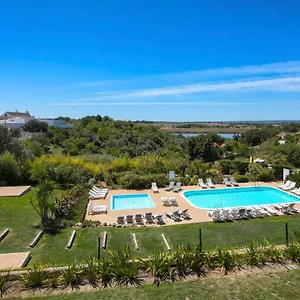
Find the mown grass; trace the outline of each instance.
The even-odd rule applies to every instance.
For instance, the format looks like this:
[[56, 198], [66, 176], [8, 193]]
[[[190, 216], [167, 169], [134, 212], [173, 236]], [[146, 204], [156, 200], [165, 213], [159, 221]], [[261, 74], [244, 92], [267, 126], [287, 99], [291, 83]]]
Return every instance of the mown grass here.
[[[211, 249], [220, 247], [225, 248], [234, 248], [246, 246], [256, 239], [261, 242], [266, 238], [270, 242], [274, 244], [283, 244], [285, 241], [285, 223], [288, 222], [290, 235], [295, 229], [300, 228], [300, 216], [287, 216], [241, 221], [229, 223], [203, 223], [184, 225], [180, 225], [152, 228], [113, 228], [109, 227], [93, 228], [80, 228], [76, 229], [77, 234], [73, 246], [69, 251], [66, 247], [73, 228], [65, 229], [55, 235], [44, 235], [39, 243], [34, 249], [28, 248], [29, 243], [31, 242], [39, 230], [36, 226], [39, 224], [38, 217], [29, 202], [32, 192], [31, 192], [20, 198], [0, 198], [0, 232], [9, 227], [11, 231], [8, 235], [0, 244], [0, 253], [4, 253], [24, 251], [31, 251], [32, 257], [31, 264], [38, 260], [44, 264], [48, 263], [58, 265], [64, 265], [76, 262], [82, 262], [89, 258], [97, 256], [97, 241], [99, 234], [101, 237], [106, 230], [108, 233], [108, 239], [107, 250], [100, 249], [103, 256], [110, 250], [122, 249], [127, 243], [130, 247], [134, 256], [145, 256], [157, 250], [165, 250], [166, 248], [161, 235], [163, 233], [168, 241], [171, 248], [175, 248], [179, 244], [189, 244], [193, 246], [199, 245], [199, 228], [202, 228], [202, 240], [204, 249]], [[135, 250], [132, 237], [132, 233], [136, 234], [137, 239], [140, 249], [139, 251]]]
[[146, 285], [136, 288], [125, 288], [101, 290], [96, 290], [89, 292], [77, 292], [69, 294], [64, 294], [42, 297], [38, 297], [26, 298], [29, 300], [39, 299], [52, 300], [79, 300], [108, 299], [112, 300], [116, 299], [120, 300], [125, 299], [137, 299], [141, 300], [156, 299], [157, 297], [168, 300], [180, 299], [193, 300], [204, 299], [208, 300], [219, 299], [244, 300], [286, 299], [300, 299], [300, 270], [295, 270], [280, 273], [260, 274], [253, 274], [242, 276], [233, 276], [229, 277], [225, 276], [221, 278], [206, 278], [193, 281], [170, 284], [162, 285], [158, 287], [151, 285]]

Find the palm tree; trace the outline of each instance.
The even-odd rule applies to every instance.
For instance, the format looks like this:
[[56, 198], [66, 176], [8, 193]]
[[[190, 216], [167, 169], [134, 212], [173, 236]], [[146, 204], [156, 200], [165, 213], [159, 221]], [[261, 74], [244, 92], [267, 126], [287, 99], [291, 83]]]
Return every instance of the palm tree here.
[[30, 201], [31, 204], [37, 213], [40, 217], [42, 226], [46, 229], [49, 225], [53, 219], [54, 212], [55, 206], [55, 192], [56, 186], [54, 182], [49, 180], [46, 180], [41, 182], [34, 192], [34, 196]]

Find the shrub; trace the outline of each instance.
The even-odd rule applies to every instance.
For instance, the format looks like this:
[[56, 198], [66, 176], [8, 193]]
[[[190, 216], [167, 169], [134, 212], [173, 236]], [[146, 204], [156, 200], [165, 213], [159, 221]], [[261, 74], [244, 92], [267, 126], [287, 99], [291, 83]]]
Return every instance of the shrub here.
[[4, 273], [0, 274], [0, 297], [3, 297], [6, 292], [8, 288], [8, 282], [10, 278], [11, 272], [11, 270], [9, 270]]
[[249, 182], [249, 178], [245, 175], [235, 175], [234, 177], [237, 182], [240, 183]]
[[152, 275], [153, 277], [153, 284], [155, 284], [158, 286], [162, 283], [170, 281], [168, 280], [175, 281], [175, 274], [171, 267], [172, 260], [170, 260], [170, 258], [168, 254], [163, 252], [156, 252], [147, 260], [141, 260], [142, 265], [146, 272]]
[[156, 182], [158, 187], [160, 187], [164, 186], [168, 183], [168, 179], [166, 175], [164, 174], [157, 174], [142, 175], [131, 172], [127, 172], [120, 175], [119, 174], [118, 182], [123, 188], [128, 189], [141, 189], [150, 188], [152, 182]]
[[45, 268], [47, 267], [43, 265], [42, 265], [38, 262], [31, 266], [30, 265], [28, 272], [24, 275], [22, 276], [22, 280], [26, 286], [33, 288], [37, 288], [42, 286], [44, 283], [46, 279], [47, 274]]
[[274, 173], [272, 169], [263, 168], [259, 173], [258, 176], [258, 180], [261, 181], [266, 182], [275, 180]]
[[79, 285], [83, 278], [82, 277], [83, 273], [80, 267], [75, 265], [69, 265], [66, 270], [63, 271], [61, 276], [61, 280], [63, 284], [67, 287], [67, 286], [71, 286], [72, 289], [75, 288], [77, 289]]
[[114, 276], [115, 280], [117, 286], [125, 285], [126, 286], [130, 285], [135, 286], [140, 285], [142, 281], [138, 276], [139, 269], [140, 265], [137, 261], [131, 259], [130, 250], [128, 246], [127, 246], [122, 249], [124, 250], [119, 250], [115, 253], [111, 252], [109, 253], [110, 257], [112, 271]]

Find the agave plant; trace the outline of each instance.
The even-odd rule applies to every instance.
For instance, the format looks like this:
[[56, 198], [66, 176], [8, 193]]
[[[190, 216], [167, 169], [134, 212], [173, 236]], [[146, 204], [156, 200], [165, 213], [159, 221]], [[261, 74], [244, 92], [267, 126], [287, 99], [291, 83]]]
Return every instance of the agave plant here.
[[168, 253], [160, 252], [156, 251], [150, 258], [146, 260], [140, 260], [145, 271], [153, 276], [154, 280], [153, 279], [153, 284], [155, 284], [158, 286], [163, 282], [168, 282], [170, 279], [173, 283], [176, 279], [175, 275], [175, 269], [171, 267], [172, 262], [171, 257]]
[[281, 263], [281, 261], [283, 258], [283, 251], [274, 245], [272, 245], [266, 240], [265, 239], [264, 253], [266, 257], [270, 262], [275, 263]]
[[94, 287], [98, 286], [97, 285], [98, 279], [99, 265], [99, 261], [94, 258], [92, 258], [86, 262], [86, 266], [84, 267], [83, 271], [89, 283]]
[[52, 287], [50, 288], [56, 289], [59, 285], [61, 281], [61, 273], [60, 271], [56, 271], [52, 273], [51, 272], [51, 276], [52, 277], [48, 278], [47, 282], [47, 286]]
[[209, 256], [206, 252], [203, 251], [202, 252], [198, 246], [194, 251], [189, 251], [188, 265], [192, 273], [197, 275], [198, 277], [202, 276], [206, 276], [206, 272], [205, 267], [206, 267]]
[[24, 275], [22, 276], [22, 280], [25, 285], [32, 288], [38, 288], [42, 286], [45, 282], [47, 276], [46, 267], [45, 265], [40, 264], [40, 262], [36, 262], [34, 265], [30, 266], [28, 272]]
[[240, 268], [241, 266], [239, 258], [239, 255], [232, 251], [233, 252], [231, 252], [227, 250], [218, 249], [218, 262], [224, 272], [224, 275], [226, 275], [231, 271], [232, 271], [236, 268]]
[[69, 265], [66, 270], [63, 271], [61, 276], [61, 280], [64, 285], [67, 286], [71, 286], [72, 289], [78, 289], [79, 285], [82, 280], [82, 276], [83, 274], [82, 270], [79, 266], [75, 265]]
[[9, 286], [8, 287], [8, 282], [10, 278], [11, 273], [11, 269], [10, 269], [4, 273], [3, 272], [0, 276], [0, 297], [3, 297], [7, 290]]
[[171, 254], [171, 261], [172, 261], [176, 271], [177, 275], [180, 279], [183, 278], [184, 278], [191, 273], [191, 270], [189, 266], [190, 256], [191, 250], [189, 246], [185, 247], [181, 245], [179, 245], [176, 250], [176, 251]]
[[112, 269], [112, 265], [110, 260], [106, 259], [101, 259], [98, 264], [98, 278], [103, 288], [106, 288], [111, 285], [113, 277]]
[[294, 242], [293, 242], [287, 246], [285, 250], [285, 254], [288, 259], [295, 263], [300, 264], [300, 245], [298, 243]]
[[123, 250], [118, 250], [116, 253], [110, 252], [110, 258], [112, 270], [117, 286], [123, 285], [128, 286], [128, 285], [137, 286], [141, 284], [142, 280], [138, 276], [139, 271], [140, 267], [140, 263], [137, 261], [131, 259], [130, 250], [128, 246], [125, 246]]
[[259, 246], [256, 240], [255, 240], [247, 247], [245, 256], [245, 260], [248, 265], [252, 267], [257, 266], [263, 265], [265, 262], [265, 256], [263, 247]]

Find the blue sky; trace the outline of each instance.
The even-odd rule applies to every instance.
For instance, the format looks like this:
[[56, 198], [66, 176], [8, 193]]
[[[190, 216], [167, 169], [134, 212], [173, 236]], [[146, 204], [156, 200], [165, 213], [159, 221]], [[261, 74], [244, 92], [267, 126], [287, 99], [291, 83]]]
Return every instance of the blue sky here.
[[77, 0], [44, 1], [22, 0], [11, 0], [1, 2], [0, 17], [0, 110], [27, 110], [39, 117], [55, 117], [63, 115], [77, 118], [89, 114], [108, 115], [116, 119], [187, 121], [300, 119], [300, 20], [298, 16], [300, 2], [290, 0], [234, 0], [186, 1], [130, 0], [125, 1]]

